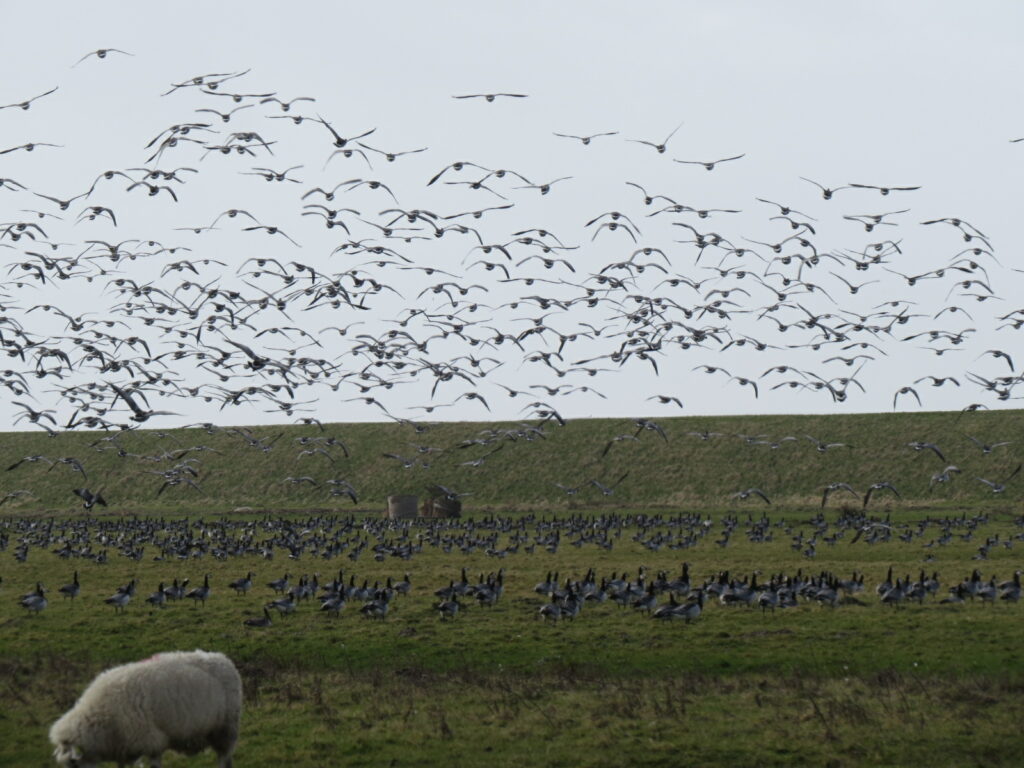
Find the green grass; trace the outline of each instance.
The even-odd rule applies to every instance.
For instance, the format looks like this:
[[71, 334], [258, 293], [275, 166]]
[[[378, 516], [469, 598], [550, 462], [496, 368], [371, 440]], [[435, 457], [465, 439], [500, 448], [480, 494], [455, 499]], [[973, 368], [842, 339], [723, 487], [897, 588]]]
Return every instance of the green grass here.
[[[472, 495], [465, 499], [467, 510], [564, 509], [573, 504], [720, 508], [730, 503], [730, 494], [751, 487], [762, 488], [777, 506], [817, 506], [824, 486], [833, 481], [849, 482], [862, 494], [869, 484], [885, 479], [894, 483], [903, 495], [902, 507], [946, 508], [989, 503], [993, 494], [975, 478], [1002, 479], [1020, 462], [1020, 445], [1012, 444], [985, 455], [966, 438], [967, 433], [989, 443], [1024, 435], [1024, 410], [960, 414], [943, 412], [814, 416], [704, 417], [657, 419], [669, 439], [665, 442], [653, 431], [641, 431], [639, 441], [619, 441], [602, 457], [605, 446], [616, 435], [636, 432], [631, 419], [572, 420], [564, 427], [546, 424], [545, 439], [500, 440], [489, 446], [456, 447], [490, 428], [517, 428], [516, 424], [438, 423], [421, 435], [405, 424], [329, 424], [324, 433], [311, 426], [260, 427], [252, 430], [259, 437], [281, 436], [268, 453], [248, 446], [240, 436], [223, 432], [211, 435], [200, 429], [120, 433], [117, 442], [130, 456], [120, 457], [109, 442], [90, 447], [103, 434], [71, 432], [52, 438], [37, 432], [8, 433], [0, 443], [0, 466], [5, 467], [27, 455], [72, 456], [82, 460], [89, 479], [63, 465], [27, 464], [0, 476], [3, 490], [30, 489], [35, 497], [6, 502], [4, 511], [71, 512], [81, 507], [71, 488], [102, 488], [112, 510], [149, 513], [228, 511], [241, 505], [261, 509], [351, 509], [349, 500], [329, 497], [325, 489], [286, 484], [284, 477], [308, 475], [321, 482], [333, 477], [347, 478], [358, 490], [361, 509], [382, 509], [388, 494], [407, 493], [425, 497], [434, 482]], [[158, 457], [165, 452], [204, 445], [218, 452], [191, 452], [183, 458], [197, 459], [202, 493], [181, 484], [156, 497], [163, 480], [152, 472], [166, 469], [176, 462]], [[347, 460], [338, 448], [330, 449], [334, 462], [321, 455], [298, 457], [297, 437], [330, 434], [345, 442], [352, 454]], [[963, 472], [950, 483], [929, 489], [929, 479], [946, 465], [931, 451], [917, 452], [906, 446], [911, 440], [934, 441]], [[383, 453], [416, 457], [412, 442], [444, 451], [422, 456], [431, 466], [404, 469]], [[587, 483], [594, 478], [609, 484], [626, 472], [630, 474], [607, 499]], [[735, 435], [765, 435], [769, 441], [794, 436], [776, 448], [749, 444]], [[819, 453], [805, 435], [854, 446]], [[478, 468], [459, 466], [500, 446], [501, 450]], [[703, 442], [687, 432], [712, 430], [726, 435]], [[1007, 496], [1019, 500], [1024, 476], [1008, 487]], [[583, 487], [578, 496], [568, 497], [553, 484]]]
[[[923, 565], [924, 544], [936, 528], [911, 543], [822, 545], [814, 562], [789, 547], [790, 537], [780, 527], [771, 543], [753, 544], [739, 530], [728, 548], [718, 548], [708, 537], [690, 550], [651, 552], [632, 539], [637, 529], [625, 528], [612, 551], [563, 543], [558, 553], [515, 554], [503, 559], [426, 547], [410, 561], [338, 558], [334, 560], [249, 557], [158, 562], [151, 544], [139, 563], [112, 554], [106, 565], [70, 560], [34, 548], [23, 564], [3, 552], [0, 572], [0, 765], [46, 765], [46, 730], [98, 670], [170, 648], [204, 648], [225, 651], [239, 664], [245, 680], [247, 705], [238, 763], [247, 766], [385, 765], [862, 765], [921, 766], [1013, 765], [1024, 684], [1024, 654], [1019, 645], [1020, 605], [910, 605], [896, 610], [880, 605], [871, 590], [892, 564], [898, 574], [937, 570], [946, 586], [969, 574], [978, 542], [997, 533], [1002, 541], [1021, 532], [1020, 518], [993, 509], [970, 541], [956, 539]], [[726, 569], [736, 574], [830, 570], [845, 576], [856, 568], [867, 573], [865, 602], [831, 609], [810, 605], [762, 616], [760, 611], [711, 605], [694, 625], [664, 624], [610, 604], [587, 606], [575, 622], [547, 626], [534, 618], [543, 599], [531, 590], [551, 570], [579, 578], [592, 566], [601, 575], [646, 567], [675, 573], [685, 558], [696, 580]], [[306, 604], [265, 631], [244, 628], [242, 618], [255, 614], [272, 593], [262, 584], [287, 572], [332, 578], [339, 567], [373, 582], [409, 572], [415, 588], [384, 622], [363, 620], [352, 605], [335, 621]], [[457, 577], [464, 566], [471, 575], [506, 568], [507, 594], [493, 610], [473, 606], [454, 622], [441, 623], [432, 609], [432, 590]], [[214, 593], [206, 608], [180, 604], [153, 611], [141, 601], [159, 582], [189, 576], [194, 585], [210, 572]], [[39, 580], [51, 587], [51, 605], [39, 616], [26, 616], [14, 599]], [[1019, 548], [996, 547], [980, 567], [1005, 579], [1020, 565]], [[139, 594], [123, 616], [101, 602], [132, 576], [139, 580]], [[229, 593], [227, 582], [252, 569], [259, 585], [245, 598]], [[74, 605], [55, 594], [77, 566], [83, 587]], [[810, 532], [807, 513], [786, 513], [793, 534]], [[908, 511], [907, 524], [930, 513]], [[300, 528], [317, 522], [298, 515]], [[166, 765], [192, 765], [180, 757]]]
[[[658, 419], [669, 441], [649, 430], [600, 454], [611, 436], [634, 431], [631, 420], [581, 420], [546, 428], [546, 439], [510, 441], [479, 470], [457, 466], [496, 447], [455, 447], [493, 424], [437, 424], [422, 436], [401, 424], [329, 425], [325, 433], [345, 440], [352, 458], [296, 457], [298, 436], [321, 434], [315, 427], [260, 427], [257, 436], [283, 435], [268, 454], [248, 447], [239, 436], [200, 430], [122, 433], [117, 442], [138, 457], [203, 444], [219, 451], [198, 453], [203, 495], [182, 486], [154, 496], [162, 480], [144, 471], [171, 465], [89, 448], [102, 435], [13, 433], [0, 442], [0, 469], [27, 455], [76, 456], [86, 465], [88, 483], [64, 466], [24, 465], [2, 476], [5, 491], [28, 487], [36, 498], [5, 503], [0, 532], [9, 536], [0, 569], [0, 766], [50, 765], [47, 729], [99, 670], [174, 647], [222, 650], [237, 662], [245, 680], [246, 708], [238, 765], [679, 766], [991, 766], [1019, 764], [1019, 723], [1024, 710], [1024, 655], [1019, 642], [1019, 604], [883, 607], [871, 590], [891, 565], [898, 575], [938, 571], [945, 590], [976, 568], [1004, 580], [1022, 565], [1019, 547], [994, 546], [983, 563], [971, 559], [987, 536], [1013, 541], [1023, 531], [1017, 479], [997, 497], [973, 478], [1002, 478], [1018, 464], [1016, 443], [985, 457], [963, 434], [993, 441], [1021, 435], [1024, 411], [995, 413], [832, 416]], [[532, 536], [539, 521], [570, 515], [642, 514], [656, 517], [643, 529], [625, 526], [611, 551], [563, 539], [557, 554], [523, 552], [501, 559], [426, 545], [411, 561], [337, 558], [289, 558], [280, 545], [272, 562], [256, 556], [159, 561], [152, 540], [138, 562], [120, 556], [119, 530], [130, 530], [133, 514], [223, 524], [283, 516], [299, 528], [319, 528], [321, 514], [353, 515], [353, 504], [280, 482], [287, 475], [348, 478], [360, 491], [355, 537], [375, 542], [436, 531], [451, 538], [463, 535], [446, 521], [421, 521], [389, 531], [365, 532], [361, 520], [376, 523], [388, 493], [425, 494], [431, 481], [467, 492], [465, 516], [478, 521], [498, 512], [523, 521]], [[575, 622], [547, 626], [535, 618], [543, 599], [531, 589], [551, 571], [573, 578], [648, 568], [676, 573], [685, 559], [696, 581], [728, 569], [733, 575], [864, 571], [868, 588], [861, 601], [831, 609], [809, 604], [772, 614], [711, 604], [696, 624], [661, 623], [609, 603], [587, 606]], [[972, 538], [925, 550], [938, 533], [934, 522], [909, 543], [820, 543], [814, 561], [789, 546], [794, 535], [810, 536], [824, 484], [846, 480], [859, 490], [883, 478], [893, 480], [905, 498], [879, 497], [870, 507], [906, 533], [924, 519], [985, 516]], [[362, 620], [353, 604], [336, 620], [307, 604], [263, 631], [242, 625], [273, 594], [263, 585], [286, 571], [331, 579], [340, 568], [372, 583], [409, 572], [414, 586], [384, 622]], [[108, 564], [63, 558], [33, 546], [25, 563], [12, 558], [22, 521], [43, 530], [86, 519], [70, 487], [104, 488], [109, 541], [92, 544], [110, 551]], [[431, 593], [467, 569], [471, 577], [505, 567], [506, 595], [493, 610], [471, 606], [456, 622], [439, 622]], [[674, 533], [664, 519], [693, 509], [712, 519], [737, 515], [741, 521], [728, 547], [715, 546], [719, 527], [690, 549], [650, 551], [635, 539]], [[162, 581], [188, 577], [194, 586], [209, 572], [214, 593], [206, 608], [181, 603], [152, 611], [142, 600]], [[909, 440], [935, 441], [965, 472], [929, 494], [928, 477], [945, 466], [934, 454], [908, 449]], [[402, 470], [382, 452], [413, 456], [409, 441], [442, 448], [429, 469]], [[552, 485], [616, 478], [630, 472], [612, 497], [587, 489], [570, 499]], [[15, 600], [38, 581], [49, 587], [50, 606], [39, 616], [27, 616]], [[123, 616], [101, 602], [131, 577], [139, 580], [138, 596]], [[771, 543], [752, 544], [742, 532], [763, 512], [779, 523]], [[257, 587], [246, 597], [231, 595], [227, 582], [255, 570]], [[748, 445], [735, 434], [799, 437], [773, 448]], [[79, 569], [83, 591], [73, 605], [55, 591]], [[761, 486], [775, 503], [731, 501], [731, 493]], [[819, 454], [803, 434], [854, 445]], [[171, 754], [166, 766], [214, 765], [210, 753], [192, 761]], [[831, 525], [843, 504], [860, 505], [837, 495], [825, 512]], [[685, 434], [706, 429], [728, 435], [705, 442]], [[231, 514], [237, 506], [270, 511]]]

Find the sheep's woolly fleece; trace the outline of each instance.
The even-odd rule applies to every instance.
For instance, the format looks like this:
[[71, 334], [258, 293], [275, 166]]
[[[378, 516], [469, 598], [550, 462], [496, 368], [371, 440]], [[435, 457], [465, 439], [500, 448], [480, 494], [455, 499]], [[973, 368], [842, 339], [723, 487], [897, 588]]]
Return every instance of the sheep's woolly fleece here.
[[161, 653], [147, 659], [106, 670], [95, 678], [72, 708], [53, 724], [49, 733], [58, 762], [67, 763], [72, 758], [83, 763], [107, 761], [130, 762], [144, 756], [155, 758], [169, 749], [192, 754], [212, 746], [221, 758], [221, 766], [228, 766], [238, 736], [242, 706], [242, 686], [240, 677], [232, 662], [224, 654], [197, 651]]

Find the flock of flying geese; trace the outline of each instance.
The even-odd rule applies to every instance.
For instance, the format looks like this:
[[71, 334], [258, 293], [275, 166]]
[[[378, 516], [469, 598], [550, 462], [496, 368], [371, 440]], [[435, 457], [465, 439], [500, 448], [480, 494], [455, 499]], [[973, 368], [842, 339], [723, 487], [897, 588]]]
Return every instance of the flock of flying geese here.
[[[93, 446], [142, 462], [153, 458], [156, 494], [201, 491], [200, 462], [174, 450], [159, 457], [133, 457], [116, 436], [201, 405], [256, 408], [322, 428], [316, 416], [328, 402], [350, 404], [411, 425], [447, 407], [468, 419], [487, 414], [495, 397], [522, 398], [520, 435], [537, 438], [550, 423], [564, 424], [562, 400], [607, 399], [595, 384], [627, 369], [636, 382], [655, 382], [666, 367], [672, 384], [645, 397], [657, 407], [683, 408], [687, 377], [714, 376], [732, 395], [795, 391], [841, 403], [866, 390], [871, 366], [911, 345], [933, 354], [940, 370], [894, 389], [893, 408], [910, 397], [921, 406], [924, 387], [971, 387], [991, 402], [1012, 400], [1021, 381], [1009, 352], [990, 346], [994, 330], [1009, 333], [1024, 327], [1024, 308], [984, 316], [983, 309], [1015, 298], [1004, 280], [1018, 270], [1003, 267], [987, 234], [960, 216], [929, 217], [915, 226], [945, 234], [946, 249], [915, 250], [906, 240], [915, 185], [804, 181], [820, 202], [803, 197], [794, 205], [755, 195], [750, 203], [765, 214], [752, 238], [727, 223], [743, 209], [706, 206], [690, 176], [676, 190], [625, 179], [620, 196], [578, 222], [566, 221], [558, 202], [588, 188], [574, 176], [507, 168], [498, 159], [440, 160], [421, 178], [413, 170], [430, 148], [397, 149], [384, 128], [346, 125], [322, 115], [313, 96], [281, 94], [258, 87], [248, 70], [195, 75], [174, 83], [160, 96], [181, 105], [181, 119], [157, 132], [122, 167], [99, 168], [87, 179], [69, 179], [63, 189], [40, 188], [28, 170], [0, 178], [0, 257], [7, 274], [0, 284], [0, 347], [12, 367], [0, 371], [15, 421], [54, 435], [82, 428], [109, 433]], [[709, 173], [741, 165], [745, 152], [709, 160], [675, 156], [682, 122], [662, 139], [624, 138], [622, 151], [648, 152]], [[5, 132], [17, 133], [21, 112], [59, 113], [63, 93], [56, 87], [0, 107]], [[553, 141], [577, 143], [592, 166], [621, 139], [615, 131], [554, 133]], [[195, 187], [224, 192], [224, 203], [199, 219], [187, 204]], [[345, 447], [314, 432], [300, 450], [333, 464]], [[101, 72], [132, 53], [103, 47], [74, 63]], [[733, 367], [782, 350], [809, 365], [775, 364], [760, 373]], [[64, 144], [33, 139], [0, 151], [4, 158], [63, 150]], [[522, 103], [527, 93], [454, 94], [458, 103]], [[64, 464], [87, 479], [81, 458], [34, 456], [12, 463]], [[72, 488], [86, 509], [106, 505], [102, 486]], [[159, 231], [142, 230], [140, 211], [154, 205], [169, 226]], [[419, 447], [382, 456], [410, 468], [427, 462]], [[639, 418], [636, 433], [615, 436], [604, 450], [653, 430], [666, 437], [656, 422]], [[251, 448], [269, 453], [275, 439], [235, 430]], [[358, 500], [352, 483], [335, 477], [330, 495]], [[608, 496], [626, 475], [612, 481], [594, 477], [587, 485]], [[30, 498], [30, 488], [0, 494], [0, 504]], [[487, 453], [468, 461], [478, 468], [502, 448], [491, 440]], [[1000, 493], [1020, 467], [1006, 478], [978, 480]], [[771, 501], [763, 490], [750, 487], [735, 496]], [[945, 483], [959, 470], [950, 464], [932, 480]], [[899, 492], [883, 479], [863, 497], [880, 491]], [[74, 287], [89, 295], [90, 304], [74, 304]], [[297, 485], [319, 483], [304, 474], [286, 480]], [[839, 482], [823, 496], [853, 490]], [[402, 400], [422, 403], [394, 413]], [[965, 363], [950, 376], [950, 359]], [[989, 407], [973, 401], [964, 412]]]

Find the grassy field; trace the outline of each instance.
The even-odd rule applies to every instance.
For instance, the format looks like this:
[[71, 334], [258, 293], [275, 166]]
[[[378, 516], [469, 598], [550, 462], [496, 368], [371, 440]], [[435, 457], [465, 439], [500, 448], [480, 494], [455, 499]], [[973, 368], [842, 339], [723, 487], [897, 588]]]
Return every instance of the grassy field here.
[[[25, 463], [8, 472], [0, 471], [0, 497], [14, 490], [28, 490], [34, 495], [9, 500], [0, 512], [73, 512], [81, 506], [72, 488], [102, 489], [113, 511], [145, 513], [229, 511], [242, 505], [259, 509], [381, 509], [388, 494], [407, 493], [425, 497], [434, 482], [465, 494], [468, 509], [565, 509], [574, 505], [724, 507], [734, 493], [754, 486], [763, 490], [776, 506], [815, 506], [828, 482], [848, 482], [862, 495], [869, 484], [887, 479], [901, 491], [904, 507], [946, 507], [987, 503], [993, 493], [975, 478], [1001, 481], [1020, 463], [1021, 445], [1014, 443], [985, 454], [967, 436], [991, 443], [1024, 435], [1024, 410], [974, 413], [916, 413], [807, 416], [657, 418], [666, 440], [653, 430], [639, 431], [631, 419], [573, 420], [564, 426], [548, 421], [541, 436], [526, 431], [522, 424], [437, 423], [418, 433], [411, 425], [395, 423], [325, 425], [325, 431], [306, 425], [251, 428], [249, 439], [235, 432], [201, 430], [131, 431], [100, 443], [103, 433], [69, 432], [50, 437], [40, 432], [6, 433], [0, 447], [2, 470], [27, 456], [78, 458], [86, 477], [65, 464]], [[165, 480], [157, 474], [184, 461], [192, 463], [201, 492], [183, 483], [157, 495]], [[330, 497], [325, 480], [342, 477], [354, 486], [360, 498], [355, 508], [347, 497]], [[931, 477], [951, 463], [963, 470], [949, 482], [930, 487]], [[349, 459], [340, 447], [298, 443], [300, 439], [331, 436], [345, 443]], [[930, 450], [916, 451], [906, 445], [912, 441], [933, 442], [943, 452], [945, 462]], [[588, 483], [593, 478], [609, 486], [628, 472], [609, 498]], [[510, 430], [486, 445], [458, 446], [496, 431]], [[807, 437], [849, 445], [820, 452]], [[1024, 475], [1008, 487], [1007, 496], [1019, 499]], [[288, 477], [311, 477], [319, 485], [286, 483]], [[705, 431], [721, 434], [705, 441], [688, 433]], [[499, 449], [478, 467], [463, 465]], [[554, 484], [581, 488], [571, 497]], [[409, 469], [387, 452], [411, 460]], [[612, 442], [619, 434], [639, 437]], [[324, 453], [299, 454], [320, 447]]]
[[[667, 439], [650, 429], [606, 447], [613, 436], [637, 432], [632, 420], [577, 420], [561, 427], [550, 421], [541, 437], [516, 424], [437, 424], [418, 434], [408, 423], [262, 427], [243, 435], [199, 429], [117, 435], [10, 433], [0, 443], [2, 494], [27, 488], [34, 496], [8, 500], [0, 526], [0, 765], [50, 765], [47, 728], [99, 670], [168, 649], [200, 647], [229, 653], [244, 675], [247, 705], [237, 765], [679, 766], [1019, 766], [1019, 723], [1024, 712], [1024, 654], [1019, 643], [1022, 607], [1015, 603], [943, 605], [937, 601], [976, 567], [1002, 581], [1022, 566], [1021, 477], [996, 496], [975, 477], [1001, 480], [1019, 463], [1016, 443], [984, 454], [966, 435], [991, 443], [1022, 434], [1024, 411], [996, 413], [657, 419]], [[665, 571], [675, 576], [687, 561], [695, 584], [728, 570], [733, 577], [865, 573], [866, 592], [832, 609], [811, 602], [773, 613], [709, 602], [699, 622], [658, 622], [631, 608], [589, 603], [574, 621], [548, 625], [536, 617], [546, 599], [532, 589], [552, 572], [561, 579]], [[275, 595], [264, 584], [285, 574], [335, 578], [340, 568], [358, 583], [410, 577], [413, 587], [382, 622], [362, 618], [355, 603], [334, 619], [309, 601], [263, 630], [242, 625]], [[201, 545], [184, 558], [163, 553], [158, 535], [136, 540], [138, 521], [156, 515], [166, 531], [184, 518], [199, 541], [212, 541], [218, 529], [276, 544], [273, 561], [254, 553], [217, 558]], [[467, 493], [462, 521], [420, 521], [383, 528], [379, 512], [388, 493], [426, 494], [431, 482]], [[894, 482], [904, 498], [880, 494], [867, 511], [896, 525], [889, 542], [852, 541], [855, 529], [839, 525], [839, 515], [860, 512], [860, 499], [837, 493], [816, 522], [822, 489], [831, 481], [849, 482], [860, 492], [881, 479]], [[460, 578], [465, 567], [470, 581], [503, 568], [507, 592], [492, 609], [471, 604], [455, 621], [440, 621], [433, 591]], [[896, 576], [938, 573], [942, 590], [922, 605], [884, 606], [872, 590], [892, 566]], [[179, 603], [153, 610], [143, 600], [160, 583], [188, 577], [195, 587], [209, 573], [213, 594], [205, 607]], [[347, 548], [329, 559], [306, 550], [290, 558], [280, 539], [282, 525], [306, 541], [341, 536]], [[89, 530], [93, 551], [108, 550], [107, 563], [58, 556], [60, 536], [78, 525]], [[182, 484], [155, 495], [163, 480], [154, 473], [194, 457], [201, 493]], [[360, 503], [328, 496], [324, 487], [283, 483], [285, 476], [347, 479], [359, 490]], [[679, 549], [680, 515], [693, 511], [712, 522], [708, 534]], [[102, 601], [134, 577], [139, 593], [122, 616]], [[47, 610], [30, 616], [17, 603], [39, 581], [49, 589]], [[300, 437], [334, 436], [347, 445], [300, 458]], [[84, 512], [70, 488], [102, 489], [111, 507]], [[2, 469], [30, 455], [79, 458], [88, 479], [64, 465], [29, 461], [6, 473]], [[374, 547], [401, 541], [423, 546], [410, 560], [374, 556]], [[552, 554], [543, 544], [556, 522], [580, 521]], [[614, 530], [610, 550], [581, 540], [594, 523]], [[492, 430], [518, 430], [518, 439], [457, 447]], [[82, 592], [72, 604], [56, 591], [78, 569]], [[252, 569], [257, 587], [236, 597], [226, 585]], [[951, 462], [963, 473], [930, 490], [929, 478]], [[755, 542], [746, 534], [765, 513], [772, 541]], [[729, 498], [750, 486], [764, 489], [774, 503]], [[210, 754], [191, 760], [169, 754], [166, 766], [214, 765]], [[587, 484], [591, 478], [610, 483], [629, 473], [608, 497]], [[914, 440], [935, 442], [947, 459], [906, 446]], [[739, 522], [727, 546], [714, 543], [730, 518]], [[819, 451], [805, 435], [852, 446]], [[943, 519], [951, 533], [948, 545], [936, 546]], [[523, 536], [516, 554], [488, 555], [511, 545]], [[460, 466], [501, 447], [479, 467]], [[409, 470], [384, 452], [416, 459]], [[818, 541], [815, 558], [804, 554], [810, 539]], [[568, 497], [555, 483], [582, 488]], [[705, 441], [688, 432], [721, 432]], [[440, 450], [420, 454], [411, 443]]]
[[[554, 555], [541, 548], [499, 558], [442, 544], [463, 534], [444, 520], [385, 530], [357, 526], [352, 540], [387, 541], [405, 536], [435, 542], [408, 560], [374, 560], [371, 546], [358, 558], [287, 557], [281, 548], [272, 562], [254, 555], [161, 560], [152, 542], [138, 562], [115, 553], [102, 565], [32, 547], [23, 563], [10, 556], [18, 540], [37, 536], [51, 521], [30, 516], [35, 531], [12, 533], [0, 564], [0, 765], [47, 765], [46, 729], [101, 668], [171, 648], [207, 648], [228, 652], [244, 674], [247, 707], [238, 765], [455, 765], [990, 766], [1019, 764], [1019, 721], [1024, 712], [1024, 656], [1019, 641], [1019, 604], [944, 606], [935, 599], [894, 609], [880, 604], [872, 589], [893, 565], [897, 574], [938, 571], [943, 584], [939, 597], [979, 565], [987, 577], [1009, 578], [1021, 566], [1020, 547], [993, 546], [986, 562], [971, 561], [980, 542], [992, 536], [1013, 543], [1024, 525], [1014, 504], [991, 505], [969, 538], [961, 525], [947, 547], [924, 548], [938, 530], [934, 523], [911, 541], [823, 543], [813, 561], [790, 546], [793, 536], [813, 534], [810, 511], [771, 511], [773, 541], [755, 544], [738, 530], [727, 548], [714, 544], [719, 528], [685, 551], [647, 549], [640, 541], [671, 531], [671, 512], [622, 529], [611, 550], [564, 541]], [[866, 591], [834, 609], [809, 603], [773, 614], [710, 602], [694, 624], [655, 622], [632, 608], [588, 604], [576, 621], [549, 625], [535, 618], [545, 599], [532, 590], [551, 570], [577, 580], [591, 567], [600, 577], [640, 568], [677, 574], [685, 559], [696, 583], [727, 569], [736, 577], [774, 573], [865, 572]], [[413, 587], [384, 621], [366, 620], [352, 604], [336, 619], [319, 612], [312, 600], [263, 630], [242, 626], [274, 593], [263, 585], [287, 572], [333, 578], [339, 570], [371, 583], [410, 574]], [[433, 608], [433, 590], [459, 578], [463, 567], [471, 577], [505, 568], [506, 593], [493, 609], [473, 605], [454, 621], [442, 622]], [[205, 607], [178, 603], [157, 611], [142, 601], [162, 581], [188, 577], [195, 586], [208, 572], [214, 593]], [[15, 601], [38, 581], [50, 587], [50, 606], [39, 615], [27, 615]], [[122, 616], [102, 601], [129, 578], [139, 579], [139, 594]], [[78, 568], [83, 591], [74, 602], [61, 600], [56, 590]], [[245, 597], [232, 595], [226, 583], [253, 570], [257, 586]], [[897, 532], [912, 532], [932, 512], [902, 512]], [[294, 529], [315, 531], [325, 520], [301, 515], [290, 520]], [[526, 518], [531, 538], [547, 528], [551, 515]], [[165, 765], [214, 765], [211, 753], [198, 760], [170, 757]], [[132, 519], [111, 515], [102, 522], [131, 529]], [[510, 541], [503, 532], [493, 544], [500, 549]], [[259, 532], [267, 518], [250, 515]], [[20, 520], [8, 519], [4, 531], [14, 531]], [[825, 532], [836, 531], [834, 511]]]

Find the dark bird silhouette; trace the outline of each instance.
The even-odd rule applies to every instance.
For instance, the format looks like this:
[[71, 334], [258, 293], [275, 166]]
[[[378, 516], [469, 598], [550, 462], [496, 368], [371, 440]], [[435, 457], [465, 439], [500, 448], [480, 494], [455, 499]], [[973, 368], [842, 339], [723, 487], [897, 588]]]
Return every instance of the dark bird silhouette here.
[[640, 143], [654, 148], [659, 154], [663, 154], [666, 150], [669, 141], [682, 126], [682, 121], [676, 128], [672, 130], [664, 140], [660, 143], [656, 143], [651, 141], [630, 139], [626, 140], [634, 143]]
[[888, 490], [894, 493], [898, 498], [902, 498], [897, 489], [888, 481], [881, 481], [873, 484], [869, 487], [865, 495], [862, 508], [866, 508], [874, 492], [880, 490]]
[[23, 101], [0, 106], [0, 110], [11, 108], [19, 108], [23, 110], [28, 110], [35, 101], [51, 94], [57, 91], [59, 87], [56, 87], [39, 95]]
[[976, 479], [989, 487], [993, 494], [1003, 493], [1008, 482], [1019, 473], [1024, 464], [1018, 464], [1016, 468], [1003, 480], [1000, 482], [995, 482], [979, 477]]
[[527, 94], [511, 93], [503, 93], [473, 94], [455, 95], [451, 98], [458, 99], [471, 99], [482, 98], [489, 102], [494, 102], [498, 97], [515, 98], [526, 98]]
[[118, 53], [124, 55], [133, 56], [135, 55], [116, 48], [102, 48], [88, 53], [79, 59], [72, 67], [75, 67], [87, 59], [93, 56], [99, 59], [105, 59], [109, 53]]
[[840, 490], [844, 490], [859, 498], [859, 494], [848, 484], [844, 482], [832, 482], [824, 490], [821, 502], [821, 507], [824, 507], [830, 495], [834, 492]]
[[72, 489], [72, 492], [77, 496], [83, 500], [83, 509], [90, 509], [97, 504], [106, 507], [107, 503], [102, 494], [102, 489], [94, 493], [84, 487], [79, 489]]
[[739, 491], [731, 495], [730, 498], [741, 500], [745, 500], [753, 495], [761, 498], [766, 504], [771, 505], [771, 502], [764, 492], [757, 488], [750, 488], [748, 489]]
[[736, 160], [743, 158], [746, 154], [740, 154], [740, 155], [724, 158], [713, 161], [698, 161], [674, 159], [674, 162], [682, 164], [690, 164], [703, 166], [708, 171], [714, 170], [715, 166], [719, 164]]
[[600, 137], [617, 135], [618, 131], [614, 131], [610, 132], [604, 132], [583, 136], [572, 135], [555, 132], [552, 134], [558, 137], [567, 138], [581, 141], [581, 143], [585, 146], [589, 145], [593, 139]]

